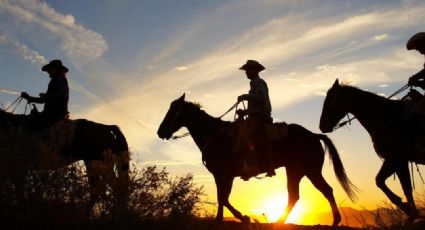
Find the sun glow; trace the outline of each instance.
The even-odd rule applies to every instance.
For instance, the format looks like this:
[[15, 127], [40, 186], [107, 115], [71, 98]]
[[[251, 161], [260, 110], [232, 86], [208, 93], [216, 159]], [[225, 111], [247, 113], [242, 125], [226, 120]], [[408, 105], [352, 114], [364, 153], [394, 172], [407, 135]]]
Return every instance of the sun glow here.
[[[273, 197], [268, 198], [263, 202], [262, 203], [261, 208], [252, 211], [256, 214], [256, 215], [261, 216], [264, 221], [264, 222], [273, 223], [279, 221], [281, 221], [281, 219], [284, 215], [285, 210], [287, 201], [286, 197], [277, 196], [273, 196]], [[292, 210], [285, 222], [287, 223], [291, 223], [300, 222], [300, 220], [302, 212], [302, 208], [300, 205], [296, 205]]]

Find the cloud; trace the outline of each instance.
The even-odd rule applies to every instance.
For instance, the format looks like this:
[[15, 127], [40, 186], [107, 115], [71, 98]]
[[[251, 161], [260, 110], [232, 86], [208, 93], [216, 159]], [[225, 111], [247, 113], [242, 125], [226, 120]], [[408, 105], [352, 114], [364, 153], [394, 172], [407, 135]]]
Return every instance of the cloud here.
[[47, 63], [47, 61], [45, 57], [44, 57], [38, 52], [29, 48], [23, 44], [21, 44], [18, 42], [10, 39], [5, 35], [1, 35], [0, 33], [0, 43], [2, 43], [6, 45], [10, 45], [14, 50], [26, 60], [31, 62], [32, 64], [37, 65], [39, 66]]
[[[401, 10], [390, 9], [363, 11], [359, 14], [317, 19], [312, 20], [302, 13], [295, 13], [271, 19], [236, 36], [229, 38], [222, 43], [216, 45], [216, 49], [199, 55], [186, 65], [168, 71], [156, 72], [154, 77], [146, 73], [136, 73], [128, 79], [136, 79], [124, 93], [111, 103], [118, 107], [133, 107], [133, 111], [127, 111], [134, 117], [143, 117], [146, 124], [153, 124], [151, 129], [155, 130], [171, 101], [186, 91], [192, 91], [189, 99], [200, 101], [212, 115], [219, 115], [232, 104], [238, 95], [248, 90], [248, 85], [241, 71], [237, 69], [247, 58], [256, 58], [266, 66], [267, 70], [262, 74], [268, 83], [274, 107], [281, 108], [299, 102], [312, 95], [323, 94], [333, 81], [337, 78], [357, 84], [380, 84], [403, 80], [400, 75], [416, 68], [421, 61], [406, 51], [403, 46], [397, 48], [392, 45], [381, 48], [369, 38], [386, 39], [392, 31], [396, 31], [408, 25], [415, 25], [419, 20], [407, 20], [420, 18], [425, 6], [418, 7]], [[190, 45], [189, 39], [196, 35], [194, 31], [190, 36], [184, 35], [176, 41], [185, 40], [185, 45]], [[217, 20], [212, 13], [211, 18], [202, 20], [202, 23]], [[386, 32], [376, 35], [376, 28]], [[178, 70], [184, 70], [184, 75], [174, 72]], [[140, 82], [139, 78], [143, 74], [145, 80]], [[142, 100], [144, 106], [132, 106], [139, 105]], [[81, 111], [87, 114], [91, 111]], [[200, 28], [200, 24], [194, 27]]]
[[[12, 1], [4, 0], [0, 2], [0, 18], [3, 19], [2, 25], [0, 28], [0, 33], [14, 35], [14, 40], [19, 44], [25, 44], [24, 40], [29, 42], [35, 39], [38, 43], [42, 43], [50, 53], [59, 48], [78, 66], [83, 65], [94, 59], [101, 57], [108, 48], [108, 44], [100, 34], [88, 29], [81, 25], [76, 23], [74, 16], [62, 14], [58, 12], [43, 1], [31, 0], [16, 0]], [[26, 49], [24, 45], [21, 52], [26, 53]]]
[[371, 39], [378, 41], [385, 40], [389, 38], [390, 36], [387, 34], [380, 34], [382, 35], [377, 35], [373, 36], [373, 38]]
[[178, 71], [183, 71], [188, 70], [188, 67], [186, 66], [179, 66], [174, 69]]
[[2, 88], [0, 88], [0, 92], [3, 93], [11, 95], [20, 95], [21, 93], [17, 91], [13, 90], [6, 89]]

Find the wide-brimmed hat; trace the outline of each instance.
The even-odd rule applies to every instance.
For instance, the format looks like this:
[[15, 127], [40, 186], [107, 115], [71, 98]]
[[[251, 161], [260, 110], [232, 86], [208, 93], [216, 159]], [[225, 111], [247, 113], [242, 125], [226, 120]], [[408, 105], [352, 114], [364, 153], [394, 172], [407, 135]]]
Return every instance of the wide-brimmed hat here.
[[57, 69], [62, 69], [65, 73], [69, 71], [67, 67], [66, 67], [62, 64], [61, 60], [51, 60], [53, 61], [49, 61], [51, 62], [47, 64], [42, 67], [42, 71], [47, 71], [52, 67], [59, 68]]
[[263, 71], [266, 68], [257, 61], [253, 60], [247, 60], [247, 61], [244, 65], [239, 68], [241, 70], [245, 70], [249, 69], [256, 70], [259, 72]]
[[419, 48], [417, 47], [425, 47], [425, 32], [419, 32], [411, 37], [408, 41], [406, 46], [408, 50], [417, 49]]

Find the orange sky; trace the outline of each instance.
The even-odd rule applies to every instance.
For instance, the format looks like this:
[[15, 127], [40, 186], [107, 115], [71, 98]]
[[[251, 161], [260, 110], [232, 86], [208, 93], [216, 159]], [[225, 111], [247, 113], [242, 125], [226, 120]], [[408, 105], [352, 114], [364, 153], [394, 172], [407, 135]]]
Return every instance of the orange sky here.
[[[69, 69], [71, 118], [85, 118], [104, 123], [119, 125], [128, 139], [133, 155], [133, 162], [138, 166], [153, 164], [166, 167], [173, 176], [192, 173], [197, 184], [204, 186], [208, 199], [215, 201], [215, 186], [211, 175], [202, 164], [201, 155], [190, 137], [175, 141], [164, 141], [157, 138], [156, 131], [171, 102], [185, 92], [187, 100], [199, 102], [210, 115], [219, 116], [233, 104], [238, 95], [248, 92], [249, 83], [238, 67], [248, 59], [257, 59], [267, 68], [261, 75], [268, 82], [274, 120], [300, 124], [318, 134], [319, 119], [325, 92], [337, 78], [361, 88], [388, 96], [407, 82], [407, 78], [423, 68], [423, 56], [404, 48], [409, 37], [425, 28], [423, 17], [425, 6], [424, 0], [364, 1], [334, 0], [321, 1], [297, 0], [196, 1], [186, 0], [169, 2], [128, 0], [105, 0], [104, 4], [81, 0], [70, 1], [0, 0], [0, 63], [3, 73], [0, 79], [0, 88], [28, 92], [33, 96], [46, 90], [48, 79], [39, 69], [50, 59], [60, 58]], [[341, 189], [326, 159], [322, 173], [333, 188], [338, 205], [372, 209], [387, 199], [375, 185], [375, 177], [382, 163], [374, 152], [369, 136], [355, 120], [349, 129], [341, 129], [329, 135], [339, 151], [348, 176], [360, 190], [358, 203], [352, 203]], [[254, 215], [266, 213], [269, 220], [275, 220], [277, 212], [282, 212], [286, 203], [286, 179], [284, 169], [279, 169], [277, 177], [247, 182], [236, 179], [230, 201], [245, 214]], [[301, 196], [291, 220], [300, 223], [305, 216], [330, 210], [326, 201], [305, 178], [300, 185]], [[5, 94], [0, 92], [0, 102], [6, 106], [15, 99], [16, 95]], [[398, 181], [391, 178], [387, 181], [397, 194], [402, 194]], [[415, 172], [416, 191], [424, 191], [424, 186]], [[233, 120], [231, 113], [224, 120]]]

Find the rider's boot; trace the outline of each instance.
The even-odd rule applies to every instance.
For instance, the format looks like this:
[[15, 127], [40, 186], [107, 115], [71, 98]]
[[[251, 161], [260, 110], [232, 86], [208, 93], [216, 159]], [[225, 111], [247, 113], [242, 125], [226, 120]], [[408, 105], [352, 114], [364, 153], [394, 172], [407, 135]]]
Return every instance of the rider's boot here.
[[270, 144], [266, 144], [265, 151], [266, 151], [267, 159], [268, 168], [267, 166], [267, 172], [266, 176], [269, 177], [275, 176], [276, 174], [274, 169], [274, 165], [272, 152]]

